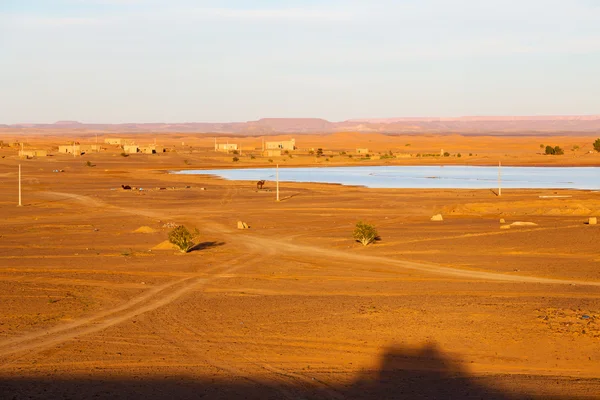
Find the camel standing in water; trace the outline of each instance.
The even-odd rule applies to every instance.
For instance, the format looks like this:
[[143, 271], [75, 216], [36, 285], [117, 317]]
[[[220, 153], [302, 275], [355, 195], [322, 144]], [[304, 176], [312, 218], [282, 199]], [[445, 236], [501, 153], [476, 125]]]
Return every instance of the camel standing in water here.
[[261, 190], [265, 184], [266, 181], [265, 180], [261, 180], [257, 182], [257, 189]]

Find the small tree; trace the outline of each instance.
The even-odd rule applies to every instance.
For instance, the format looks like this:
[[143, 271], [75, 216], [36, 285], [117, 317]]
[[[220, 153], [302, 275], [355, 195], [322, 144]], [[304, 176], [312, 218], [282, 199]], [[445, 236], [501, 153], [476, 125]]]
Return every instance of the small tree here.
[[186, 227], [182, 225], [176, 227], [170, 231], [168, 236], [169, 242], [175, 245], [179, 248], [181, 252], [186, 253], [190, 251], [195, 245], [194, 240], [198, 235], [199, 233], [197, 229], [194, 229], [193, 233], [190, 233]]
[[561, 147], [557, 146], [555, 146], [554, 150], [554, 154], [557, 155], [564, 155], [564, 151]]
[[237, 157], [233, 157], [232, 160], [234, 162], [238, 162], [239, 160], [239, 158]]
[[353, 238], [357, 241], [366, 246], [374, 242], [378, 238], [378, 234], [376, 229], [374, 226], [367, 224], [363, 222], [358, 222], [353, 233]]
[[548, 145], [548, 146], [545, 147], [545, 154], [548, 155], [553, 155], [555, 154], [555, 150], [554, 147]]
[[594, 149], [598, 152], [600, 152], [600, 138], [598, 138], [598, 140], [597, 138], [593, 144]]

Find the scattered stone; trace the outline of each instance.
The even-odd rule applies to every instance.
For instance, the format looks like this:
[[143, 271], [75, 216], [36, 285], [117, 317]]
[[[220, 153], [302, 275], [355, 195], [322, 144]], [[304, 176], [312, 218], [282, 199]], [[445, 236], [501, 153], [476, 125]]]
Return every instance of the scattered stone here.
[[591, 225], [596, 225], [597, 223], [597, 217], [590, 217], [588, 220], [588, 224]]
[[511, 228], [511, 225], [502, 225], [501, 224], [500, 229], [506, 230]]
[[505, 224], [506, 223], [505, 219], [502, 218], [502, 220], [501, 218], [499, 222], [502, 224]]
[[431, 221], [443, 221], [443, 218], [441, 214], [437, 214], [431, 217]]
[[249, 227], [247, 223], [240, 221], [238, 221], [237, 224], [237, 228], [240, 229], [249, 229]]
[[532, 222], [528, 222], [518, 221], [513, 223], [509, 225], [513, 226], [538, 226], [538, 224]]

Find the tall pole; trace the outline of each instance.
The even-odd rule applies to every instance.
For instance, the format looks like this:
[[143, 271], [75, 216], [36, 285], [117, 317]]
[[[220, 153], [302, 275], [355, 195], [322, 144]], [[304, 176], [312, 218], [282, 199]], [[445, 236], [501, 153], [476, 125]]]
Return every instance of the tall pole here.
[[499, 160], [498, 177], [498, 195], [500, 198], [501, 194], [501, 163]]
[[277, 196], [276, 201], [278, 202], [280, 201], [279, 190], [279, 168], [277, 163], [276, 174], [276, 194]]
[[21, 164], [19, 164], [19, 177], [18, 181], [19, 197], [19, 201], [18, 206], [22, 206], [22, 202], [21, 185]]

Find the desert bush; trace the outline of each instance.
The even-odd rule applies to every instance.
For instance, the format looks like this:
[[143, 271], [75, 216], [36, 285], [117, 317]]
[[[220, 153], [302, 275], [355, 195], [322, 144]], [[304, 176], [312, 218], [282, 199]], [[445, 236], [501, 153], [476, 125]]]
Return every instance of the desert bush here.
[[598, 138], [598, 140], [597, 138], [593, 144], [594, 149], [598, 152], [600, 152], [600, 138]]
[[271, 159], [267, 160], [271, 163], [273, 163], [273, 159]]
[[255, 159], [256, 157], [254, 155], [250, 155], [250, 159]]
[[564, 150], [561, 148], [562, 147], [556, 146], [554, 150], [555, 150], [555, 155], [562, 155], [564, 154]]
[[450, 155], [450, 153], [448, 152], [444, 152], [443, 156], [444, 154], [444, 157], [449, 157]]
[[376, 229], [374, 226], [367, 224], [363, 222], [358, 222], [353, 233], [353, 238], [357, 241], [366, 246], [372, 243], [378, 239], [378, 234]]
[[119, 154], [123, 157], [127, 157], [130, 155], [124, 152], [122, 152]]
[[322, 148], [318, 148], [316, 152], [316, 155], [319, 156], [323, 155], [323, 150]]
[[460, 158], [462, 157], [460, 152], [459, 154], [458, 152], [457, 157]]
[[181, 225], [174, 228], [170, 231], [168, 236], [169, 242], [175, 245], [179, 248], [181, 252], [186, 253], [190, 251], [195, 245], [194, 240], [198, 235], [199, 233], [196, 228], [191, 234], [185, 226]]
[[564, 154], [564, 150], [558, 146], [553, 147], [551, 146], [546, 146], [545, 150], [545, 154], [548, 155], [562, 155]]
[[91, 167], [95, 167], [95, 164], [92, 164], [91, 161], [87, 161], [86, 164], [86, 166]]
[[232, 154], [237, 155], [239, 154], [239, 151], [238, 150], [234, 150], [233, 149]]
[[238, 162], [239, 160], [239, 158], [237, 157], [233, 157], [232, 160], [234, 162]]

